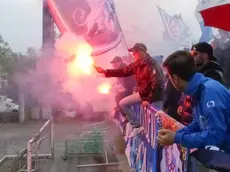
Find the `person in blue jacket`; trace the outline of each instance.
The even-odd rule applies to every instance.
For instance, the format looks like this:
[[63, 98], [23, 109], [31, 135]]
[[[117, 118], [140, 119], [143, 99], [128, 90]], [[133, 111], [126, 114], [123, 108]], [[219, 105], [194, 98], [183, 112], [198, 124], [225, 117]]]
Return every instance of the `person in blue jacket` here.
[[180, 144], [187, 148], [206, 148], [212, 146], [217, 147], [227, 153], [230, 153], [230, 94], [228, 90], [220, 83], [210, 78], [204, 76], [203, 74], [196, 72], [196, 69], [193, 57], [189, 53], [185, 51], [177, 51], [169, 56], [164, 62], [163, 65], [166, 71], [169, 78], [176, 89], [192, 97], [193, 115], [193, 119], [192, 123], [182, 129], [175, 132], [167, 129], [163, 129], [158, 132], [158, 136], [157, 140], [161, 145], [166, 146], [171, 145], [175, 143]]

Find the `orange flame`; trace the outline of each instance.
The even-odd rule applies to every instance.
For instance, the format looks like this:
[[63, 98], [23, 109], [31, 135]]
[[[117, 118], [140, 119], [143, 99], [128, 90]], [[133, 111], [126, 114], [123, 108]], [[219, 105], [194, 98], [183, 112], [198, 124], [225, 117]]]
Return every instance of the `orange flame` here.
[[68, 65], [68, 71], [69, 75], [73, 76], [77, 76], [83, 74], [90, 75], [92, 73], [93, 65], [94, 64], [93, 60], [91, 56], [92, 51], [92, 47], [89, 44], [85, 43], [78, 46], [75, 51], [75, 57], [72, 62], [71, 61]]
[[99, 93], [104, 94], [109, 94], [111, 87], [112, 86], [108, 83], [103, 83], [99, 85], [98, 88]]

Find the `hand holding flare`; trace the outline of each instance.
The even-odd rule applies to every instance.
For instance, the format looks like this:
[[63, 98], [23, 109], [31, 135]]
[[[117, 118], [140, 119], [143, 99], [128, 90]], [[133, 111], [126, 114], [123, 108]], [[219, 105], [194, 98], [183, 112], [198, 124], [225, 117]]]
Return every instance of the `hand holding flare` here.
[[102, 68], [95, 65], [93, 65], [93, 66], [98, 73], [105, 73], [105, 70]]

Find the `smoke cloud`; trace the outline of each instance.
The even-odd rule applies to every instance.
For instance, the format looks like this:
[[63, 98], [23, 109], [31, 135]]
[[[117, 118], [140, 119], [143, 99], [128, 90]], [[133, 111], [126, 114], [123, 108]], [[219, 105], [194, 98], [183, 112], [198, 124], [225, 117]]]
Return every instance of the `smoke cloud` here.
[[[76, 47], [77, 47], [85, 42], [81, 38], [77, 37], [72, 33], [65, 33], [61, 38], [56, 41], [55, 46], [55, 50], [46, 50], [41, 53], [38, 59], [38, 61], [35, 67], [27, 73], [19, 73], [15, 76], [15, 80], [20, 86], [23, 90], [25, 94], [33, 97], [39, 105], [45, 106], [58, 107], [68, 108], [70, 101], [70, 94], [75, 101], [76, 105], [84, 106], [89, 103], [92, 104], [95, 111], [103, 111], [111, 109], [114, 104], [114, 95], [112, 91], [108, 94], [99, 93], [98, 88], [101, 84], [107, 84], [111, 85], [114, 81], [113, 79], [109, 79], [97, 74], [92, 66], [91, 74], [78, 73], [78, 75], [71, 75], [69, 72], [69, 65], [73, 59], [72, 60], [73, 56], [76, 52]], [[103, 55], [96, 57], [92, 57], [96, 65], [99, 65], [105, 68], [110, 68], [109, 62], [112, 57], [106, 60], [107, 55]], [[73, 68], [70, 70], [74, 70]]]
[[[68, 96], [64, 93], [70, 93], [80, 104], [84, 104], [88, 102], [101, 105], [104, 107], [112, 108], [109, 104], [110, 102], [114, 103], [114, 94], [104, 95], [99, 93], [97, 87], [102, 83], [113, 83], [115, 79], [109, 79], [99, 76], [93, 69], [91, 75], [69, 76], [68, 71], [68, 66], [66, 61], [71, 60], [72, 54], [74, 54], [76, 47], [84, 41], [79, 37], [72, 33], [67, 33], [55, 42], [55, 51], [51, 50], [46, 50], [41, 53], [35, 68], [27, 73], [20, 73], [15, 76], [15, 81], [20, 84], [26, 94], [30, 95], [35, 98], [38, 103], [42, 105], [63, 107], [67, 106]], [[152, 56], [159, 55], [163, 55], [165, 57], [174, 51], [178, 49], [178, 47], [175, 43], [164, 37], [164, 31], [165, 29], [156, 5], [161, 7], [172, 16], [175, 14], [182, 14], [184, 20], [188, 27], [193, 30], [195, 42], [199, 39], [201, 33], [199, 25], [195, 17], [194, 13], [197, 2], [187, 2], [181, 1], [178, 7], [178, 2], [174, 2], [167, 0], [156, 1], [150, 0], [146, 0], [142, 1], [138, 0], [114, 0], [116, 6], [116, 10], [126, 41], [115, 49], [110, 51], [107, 53], [93, 58], [95, 64], [105, 68], [111, 68], [110, 63], [109, 63], [113, 57], [118, 55], [123, 56], [127, 56], [127, 48], [132, 46], [137, 42], [142, 42], [146, 44], [149, 52]], [[142, 8], [139, 7], [141, 3]]]

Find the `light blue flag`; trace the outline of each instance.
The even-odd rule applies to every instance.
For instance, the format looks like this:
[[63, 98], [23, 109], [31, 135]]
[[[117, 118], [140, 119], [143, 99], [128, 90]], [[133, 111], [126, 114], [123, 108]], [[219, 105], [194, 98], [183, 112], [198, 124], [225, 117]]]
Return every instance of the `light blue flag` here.
[[199, 41], [200, 42], [208, 42], [213, 39], [213, 35], [212, 28], [210, 27], [205, 26], [203, 21], [199, 23], [200, 25], [200, 26], [202, 33], [201, 37]]

